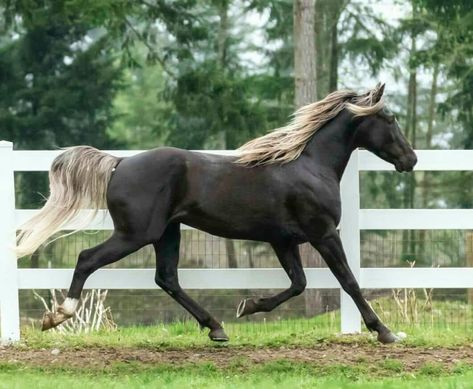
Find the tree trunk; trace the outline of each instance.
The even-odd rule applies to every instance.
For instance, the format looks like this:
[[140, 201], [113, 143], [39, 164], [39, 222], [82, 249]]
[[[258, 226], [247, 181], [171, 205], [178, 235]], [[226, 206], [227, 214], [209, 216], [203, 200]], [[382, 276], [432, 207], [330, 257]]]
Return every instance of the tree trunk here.
[[[416, 144], [416, 127], [417, 95], [417, 83], [416, 79], [417, 75], [417, 70], [414, 66], [410, 68], [409, 75], [406, 120], [406, 136], [415, 149]], [[403, 254], [409, 253], [409, 260], [416, 260], [415, 232], [411, 230], [403, 230]], [[404, 208], [414, 208], [414, 198], [416, 183], [414, 174], [410, 174], [405, 181], [406, 185], [406, 189], [404, 192]], [[413, 30], [411, 34], [411, 45], [409, 54], [410, 58], [414, 58], [416, 51], [416, 36]], [[415, 17], [415, 9], [413, 5], [413, 14]]]
[[[217, 3], [218, 6], [219, 22], [217, 37], [217, 64], [220, 71], [223, 75], [226, 65], [226, 53], [228, 33], [228, 15], [229, 1], [222, 0]], [[225, 239], [225, 244], [229, 269], [230, 268], [237, 268], [238, 264], [236, 256], [236, 252], [233, 240]], [[218, 135], [217, 142], [217, 147], [223, 150], [227, 148], [228, 144], [227, 139], [227, 132], [224, 127]]]
[[315, 51], [315, 31], [314, 27], [315, 19], [315, 0], [294, 0], [294, 60], [295, 82], [295, 105], [297, 109], [316, 100], [316, 82], [315, 78], [316, 74]]
[[219, 25], [217, 39], [217, 59], [220, 69], [224, 69], [226, 60], [227, 34], [228, 36], [228, 9], [229, 5], [228, 1], [220, 1], [219, 4], [219, 9], [218, 11], [220, 20]]
[[330, 66], [329, 89], [329, 93], [338, 89], [338, 23], [339, 13], [336, 19], [332, 21], [331, 32], [331, 45]]
[[435, 114], [436, 98], [438, 85], [437, 84], [438, 79], [439, 67], [438, 63], [435, 63], [433, 71], [432, 82], [430, 94], [429, 108], [428, 113], [428, 123], [426, 137], [426, 148], [429, 149], [432, 147], [433, 123], [435, 118]]
[[254, 263], [253, 254], [252, 246], [250, 245], [246, 245], [245, 251], [248, 258], [248, 264], [249, 268], [253, 268], [255, 267]]
[[[465, 248], [466, 262], [466, 266], [471, 267], [473, 267], [473, 231], [469, 230], [470, 231], [465, 231]], [[467, 296], [468, 304], [473, 304], [473, 289], [468, 289], [467, 292]]]
[[[410, 102], [412, 106], [411, 111], [410, 123], [411, 135], [411, 144], [414, 149], [416, 148], [417, 122], [417, 70], [415, 67], [411, 69], [410, 78], [412, 78], [412, 85], [411, 102]], [[416, 178], [414, 173], [409, 175], [409, 208], [414, 208], [415, 205], [414, 202], [416, 186]], [[415, 231], [410, 230], [410, 251], [414, 256], [414, 260], [418, 260], [417, 255], [417, 247], [415, 239]], [[415, 56], [416, 50], [416, 37], [413, 33], [412, 40], [412, 50], [411, 54]], [[414, 17], [415, 15], [415, 7], [414, 9]]]
[[[437, 83], [439, 67], [437, 63], [434, 65], [430, 95], [428, 113], [427, 125], [427, 129], [425, 143], [425, 148], [429, 150], [432, 146], [433, 123], [435, 116], [435, 112], [437, 88]], [[422, 208], [427, 208], [428, 204], [428, 195], [430, 191], [431, 180], [430, 179], [431, 177], [430, 172], [426, 171], [423, 174], [421, 198], [422, 200]], [[426, 258], [425, 246], [426, 238], [426, 231], [423, 230], [420, 232], [418, 253]]]
[[315, 5], [316, 13], [315, 21], [316, 67], [317, 98], [322, 99], [330, 92], [336, 90], [338, 86], [338, 58], [339, 54], [338, 45], [338, 22], [341, 14], [347, 2], [343, 0], [317, 0]]
[[316, 73], [317, 95], [318, 100], [322, 99], [328, 94], [328, 83], [329, 71], [328, 64], [329, 52], [328, 37], [326, 25], [327, 21], [327, 11], [326, 0], [317, 0], [315, 6], [315, 42], [316, 64]]
[[231, 268], [237, 268], [238, 266], [234, 241], [230, 239], [225, 239], [226, 253], [227, 253], [228, 267]]
[[[294, 53], [295, 85], [295, 105], [297, 109], [316, 100], [317, 100], [316, 77], [315, 26], [315, 0], [294, 0]], [[304, 294], [306, 315], [311, 316], [315, 315], [322, 305], [320, 290], [307, 289]], [[302, 256], [307, 258], [302, 265], [309, 267], [320, 267], [321, 261], [319, 256]]]

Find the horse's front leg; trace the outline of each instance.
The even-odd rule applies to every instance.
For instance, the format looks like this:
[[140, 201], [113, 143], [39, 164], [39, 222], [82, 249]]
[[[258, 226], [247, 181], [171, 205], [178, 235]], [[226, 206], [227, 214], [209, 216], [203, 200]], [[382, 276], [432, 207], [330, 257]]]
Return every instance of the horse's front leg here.
[[263, 298], [249, 298], [241, 301], [237, 309], [237, 318], [257, 312], [267, 312], [271, 311], [276, 307], [291, 298], [302, 293], [306, 285], [306, 278], [302, 266], [298, 246], [292, 243], [284, 242], [272, 243], [273, 250], [274, 249], [281, 264], [287, 273], [291, 281], [291, 287], [274, 296]]
[[206, 327], [210, 329], [209, 338], [214, 341], [227, 341], [229, 340], [221, 324], [196, 302], [183, 291], [179, 283], [178, 276], [179, 247], [180, 243], [180, 225], [176, 223], [168, 226], [162, 236], [154, 245], [156, 256], [156, 270], [155, 281], [162, 289], [191, 314], [192, 314], [199, 323], [202, 328]]
[[324, 259], [330, 269], [339, 282], [342, 287], [352, 298], [359, 310], [367, 327], [371, 331], [376, 331], [378, 334], [378, 340], [383, 343], [391, 343], [399, 340], [381, 321], [362, 295], [361, 290], [347, 262], [340, 238], [336, 230], [334, 229], [323, 235], [323, 239], [315, 239], [311, 240], [311, 244], [317, 249]]

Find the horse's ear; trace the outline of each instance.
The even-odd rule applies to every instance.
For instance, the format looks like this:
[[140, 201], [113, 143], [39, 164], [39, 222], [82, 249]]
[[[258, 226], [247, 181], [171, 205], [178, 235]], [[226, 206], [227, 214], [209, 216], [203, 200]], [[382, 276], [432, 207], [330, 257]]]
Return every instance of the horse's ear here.
[[373, 104], [375, 104], [380, 101], [380, 100], [383, 95], [385, 87], [385, 84], [378, 83], [374, 89], [373, 91], [372, 100]]

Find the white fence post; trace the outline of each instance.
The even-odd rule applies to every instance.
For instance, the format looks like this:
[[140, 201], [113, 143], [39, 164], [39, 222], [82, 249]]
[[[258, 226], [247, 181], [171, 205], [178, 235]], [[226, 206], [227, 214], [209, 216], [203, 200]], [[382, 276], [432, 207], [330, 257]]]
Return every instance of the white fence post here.
[[17, 259], [13, 250], [16, 242], [15, 233], [15, 190], [13, 164], [13, 143], [5, 141], [0, 141], [0, 213], [2, 220], [0, 224], [0, 338], [2, 343], [6, 343], [20, 340], [19, 306], [18, 283]]
[[[340, 225], [340, 234], [349, 265], [358, 282], [360, 277], [360, 225], [359, 221], [360, 205], [359, 180], [358, 151], [356, 150], [352, 154], [341, 181], [341, 189], [342, 215]], [[350, 296], [341, 289], [340, 301], [341, 321], [341, 333], [356, 333], [361, 331], [361, 316], [356, 306]]]

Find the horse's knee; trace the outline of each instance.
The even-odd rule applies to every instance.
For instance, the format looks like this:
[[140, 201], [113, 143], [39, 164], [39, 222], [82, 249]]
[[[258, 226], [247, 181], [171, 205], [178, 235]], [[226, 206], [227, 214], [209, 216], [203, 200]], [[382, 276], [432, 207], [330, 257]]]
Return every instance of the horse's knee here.
[[173, 294], [177, 292], [180, 288], [179, 284], [176, 281], [172, 280], [167, 280], [163, 277], [156, 273], [155, 278], [155, 283], [162, 289], [166, 292], [172, 295]]

